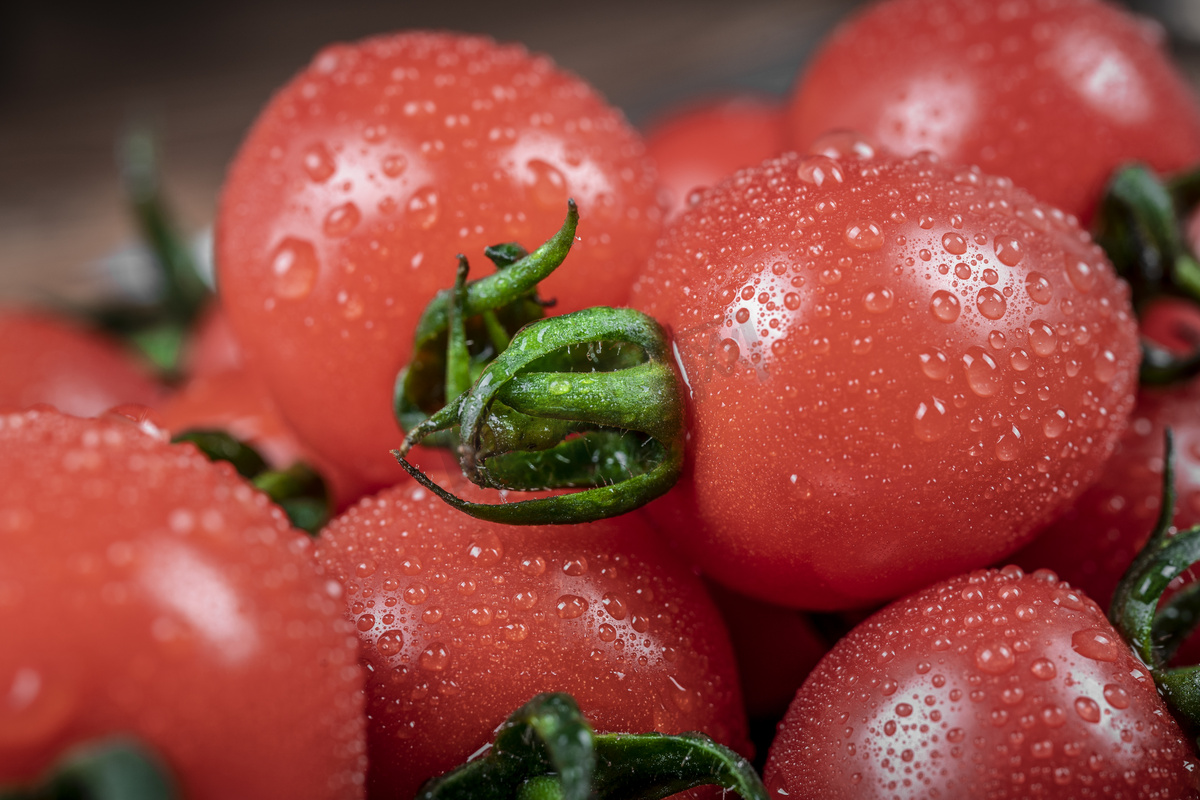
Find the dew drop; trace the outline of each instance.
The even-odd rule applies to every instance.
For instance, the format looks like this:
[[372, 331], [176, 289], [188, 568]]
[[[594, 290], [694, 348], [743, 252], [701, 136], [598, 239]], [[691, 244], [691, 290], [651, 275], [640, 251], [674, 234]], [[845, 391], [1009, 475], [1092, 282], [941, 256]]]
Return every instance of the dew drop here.
[[627, 606], [623, 599], [615, 593], [610, 592], [603, 595], [602, 599], [602, 603], [609, 616], [617, 620], [623, 620], [627, 616], [628, 610]]
[[951, 421], [946, 403], [938, 398], [932, 397], [926, 401], [919, 403], [914, 416], [914, 431], [919, 439], [928, 442], [936, 441], [946, 435], [951, 427]]
[[447, 647], [440, 642], [434, 642], [424, 649], [418, 657], [418, 664], [423, 670], [434, 672], [441, 672], [448, 668], [452, 659]]
[[413, 605], [418, 605], [423, 603], [428, 599], [429, 593], [428, 588], [425, 584], [418, 582], [414, 582], [405, 589], [402, 596], [407, 603]]
[[740, 348], [735, 340], [727, 338], [722, 340], [719, 346], [719, 356], [724, 366], [730, 367], [737, 361], [740, 355]]
[[927, 377], [934, 380], [944, 380], [949, 375], [950, 365], [948, 357], [942, 352], [934, 349], [931, 353], [921, 353], [918, 357], [920, 361], [922, 370]]
[[429, 187], [422, 187], [411, 196], [406, 206], [409, 217], [413, 224], [423, 230], [429, 230], [437, 221], [440, 214], [440, 197], [436, 189]]
[[1000, 387], [1000, 371], [996, 362], [991, 355], [980, 346], [971, 346], [963, 356], [963, 363], [968, 384], [974, 393], [981, 397], [989, 397], [995, 394]]
[[1108, 384], [1115, 378], [1118, 371], [1118, 364], [1115, 355], [1110, 351], [1106, 349], [1097, 356], [1094, 367], [1096, 379], [1102, 383]]
[[1103, 689], [1103, 695], [1107, 703], [1114, 708], [1121, 709], [1125, 709], [1129, 707], [1131, 700], [1126, 690], [1119, 686], [1114, 684], [1106, 684]]
[[998, 320], [1005, 315], [1007, 308], [1006, 300], [1001, 292], [990, 286], [986, 286], [979, 290], [976, 299], [976, 306], [982, 316], [992, 320]]
[[1011, 647], [1006, 642], [986, 642], [979, 646], [975, 654], [975, 662], [980, 671], [990, 674], [996, 675], [1005, 673], [1012, 669], [1015, 664], [1015, 655]]
[[312, 181], [322, 183], [329, 179], [336, 171], [336, 162], [327, 147], [322, 143], [317, 143], [306, 149], [302, 156], [304, 169]]
[[894, 304], [894, 294], [891, 289], [884, 287], [869, 289], [864, 296], [863, 301], [864, 306], [870, 313], [883, 313], [891, 309]]
[[1057, 672], [1056, 668], [1053, 662], [1045, 658], [1038, 658], [1030, 666], [1030, 671], [1034, 676], [1040, 680], [1051, 680], [1056, 676]]
[[844, 173], [839, 163], [825, 156], [810, 156], [802, 159], [797, 169], [797, 176], [801, 181], [814, 186], [820, 187], [827, 181], [834, 183], [842, 183], [844, 179]]
[[356, 623], [357, 629], [361, 632], [365, 632], [371, 630], [376, 625], [376, 619], [374, 615], [369, 613], [360, 615]]
[[799, 309], [801, 305], [801, 299], [800, 295], [794, 292], [787, 292], [784, 297], [784, 304], [787, 309], [794, 311]]
[[1019, 240], [1009, 235], [998, 235], [993, 241], [994, 252], [999, 260], [1007, 266], [1014, 267], [1020, 263], [1024, 255], [1022, 246]]
[[564, 204], [567, 198], [566, 178], [558, 168], [540, 159], [531, 159], [526, 165], [530, 177], [527, 182], [527, 186], [535, 203], [544, 208], [557, 210]]
[[381, 655], [386, 656], [392, 656], [398, 654], [403, 644], [403, 635], [401, 631], [393, 629], [382, 633], [376, 643], [376, 648]]
[[1085, 697], [1079, 697], [1074, 702], [1074, 707], [1080, 718], [1089, 723], [1095, 723], [1099, 721], [1101, 717], [1101, 711], [1098, 704], [1092, 699]]
[[1045, 275], [1035, 271], [1030, 273], [1026, 276], [1025, 283], [1026, 291], [1029, 297], [1036, 303], [1043, 305], [1047, 304], [1052, 298], [1053, 294], [1053, 286]]
[[503, 557], [504, 551], [503, 543], [494, 532], [487, 530], [476, 533], [467, 549], [467, 555], [471, 564], [480, 567], [489, 567], [495, 564]]
[[271, 268], [275, 293], [282, 298], [291, 299], [300, 299], [308, 295], [315, 285], [319, 269], [319, 262], [313, 245], [309, 241], [288, 236], [277, 246], [271, 258]]
[[559, 618], [564, 619], [574, 619], [580, 617], [588, 608], [588, 603], [584, 598], [574, 595], [561, 595], [556, 602], [556, 612]]
[[1038, 356], [1045, 357], [1052, 355], [1057, 347], [1057, 335], [1052, 326], [1042, 320], [1033, 320], [1028, 327], [1029, 344]]
[[608, 623], [602, 623], [598, 629], [598, 635], [601, 640], [607, 643], [613, 642], [617, 637], [617, 632], [615, 627]]
[[1119, 653], [1119, 642], [1112, 632], [1099, 628], [1092, 628], [1074, 632], [1072, 636], [1072, 648], [1079, 654], [1091, 659], [1104, 662], [1115, 662]]
[[352, 201], [337, 206], [330, 210], [323, 221], [322, 229], [326, 236], [333, 238], [338, 238], [346, 236], [353, 231], [360, 221], [362, 216], [358, 207]]
[[882, 246], [884, 239], [882, 231], [878, 224], [869, 220], [864, 220], [848, 224], [844, 232], [844, 238], [846, 242], [856, 249], [862, 251], [873, 251], [878, 249]]
[[1073, 286], [1081, 293], [1088, 294], [1095, 284], [1097, 276], [1095, 268], [1086, 262], [1081, 260], [1069, 258], [1066, 262], [1065, 269], [1068, 278]]
[[393, 153], [385, 156], [382, 161], [381, 166], [383, 173], [387, 176], [393, 178], [399, 177], [406, 171], [408, 164], [408, 160], [403, 154]]
[[1014, 424], [1009, 431], [999, 436], [996, 443], [995, 451], [998, 459], [1003, 462], [1007, 462], [1012, 461], [1019, 457], [1021, 450], [1021, 432]]
[[1013, 350], [1010, 356], [1010, 364], [1015, 371], [1022, 372], [1028, 370], [1032, 364], [1032, 362], [1027, 352], [1023, 348], [1018, 348]]
[[961, 311], [961, 305], [957, 296], [947, 290], [939, 290], [933, 293], [930, 303], [930, 310], [934, 318], [944, 323], [951, 323], [958, 319]]

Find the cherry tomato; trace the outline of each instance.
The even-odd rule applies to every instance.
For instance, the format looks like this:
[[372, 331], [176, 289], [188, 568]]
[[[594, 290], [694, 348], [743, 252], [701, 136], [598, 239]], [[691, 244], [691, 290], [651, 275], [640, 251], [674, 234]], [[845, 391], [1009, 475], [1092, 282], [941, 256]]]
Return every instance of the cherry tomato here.
[[47, 403], [73, 415], [92, 416], [120, 403], [157, 404], [165, 392], [147, 369], [113, 343], [64, 319], [40, 312], [0, 310], [0, 408], [21, 409], [39, 403]]
[[188, 376], [212, 375], [245, 367], [244, 356], [231, 327], [226, 314], [219, 303], [213, 301], [200, 315], [185, 345], [182, 370]]
[[1027, 576], [1017, 567], [956, 578], [927, 589], [879, 612], [840, 641], [806, 681], [786, 715], [769, 756], [764, 778], [772, 797], [883, 799], [898, 797], [986, 797], [990, 800], [1023, 800], [1027, 798], [1192, 798], [1200, 796], [1200, 776], [1192, 747], [1158, 695], [1153, 679], [1093, 601], [1044, 570]]
[[189, 445], [170, 446], [160, 430], [113, 416], [86, 421], [44, 409], [0, 416], [0, 626], [0, 786], [33, 780], [68, 746], [115, 733], [134, 735], [164, 758], [186, 797], [198, 800], [237, 797], [361, 798], [365, 766], [365, 725], [353, 631], [342, 615], [341, 587], [316, 573], [308, 538], [289, 527], [283, 514], [224, 464], [213, 464]]
[[[711, 190], [669, 228], [635, 288], [633, 304], [669, 326], [690, 393], [690, 475], [649, 511], [709, 576], [746, 594], [793, 607], [831, 608], [867, 605], [992, 562], [1017, 549], [1095, 479], [1132, 409], [1138, 351], [1128, 291], [1097, 246], [1073, 222], [1001, 179], [945, 164], [928, 154], [905, 159], [788, 155]], [[870, 149], [838, 136], [848, 154]]]
[[[328, 525], [317, 544], [318, 561], [344, 584], [350, 615], [361, 635], [361, 658], [368, 670], [369, 794], [373, 797], [412, 797], [422, 782], [462, 762], [493, 738], [493, 730], [515, 709], [539, 692], [569, 692], [598, 731], [702, 731], [724, 744], [744, 749], [746, 730], [732, 652], [719, 617], [699, 582], [634, 515], [564, 530], [552, 527], [512, 527], [475, 520], [454, 510], [424, 488], [409, 481], [365, 500]], [[485, 492], [435, 469], [434, 478], [460, 495], [485, 500]]]
[[646, 132], [646, 151], [655, 161], [666, 206], [672, 216], [682, 210], [693, 190], [715, 184], [740, 168], [753, 166], [785, 151], [784, 109], [775, 98], [750, 94], [740, 94], [707, 100], [672, 112], [652, 123]]
[[1065, 0], [1061, 2], [990, 3], [967, 0], [892, 0], [874, 5], [837, 29], [799, 79], [787, 113], [793, 147], [804, 148], [828, 128], [850, 127], [872, 135], [884, 146], [903, 154], [928, 148], [955, 162], [976, 164], [990, 174], [1005, 175], [1040, 199], [1084, 219], [1090, 217], [1111, 172], [1124, 161], [1138, 160], [1166, 172], [1188, 167], [1200, 159], [1200, 109], [1186, 81], [1169, 63], [1160, 29], [1100, 0]]
[[277, 94], [258, 119], [231, 168], [217, 216], [216, 251], [222, 301], [249, 361], [263, 374], [284, 415], [310, 445], [333, 462], [380, 486], [396, 482], [405, 475], [388, 452], [403, 438], [390, 408], [396, 372], [409, 360], [416, 321], [435, 291], [453, 285], [458, 253], [467, 255], [477, 277], [492, 270], [483, 255], [485, 246], [515, 241], [533, 250], [560, 228], [570, 196], [577, 200], [585, 218], [567, 264], [544, 284], [544, 295], [558, 299], [557, 312], [625, 302], [633, 276], [651, 250], [661, 225], [653, 172], [639, 136], [587, 84], [519, 46], [498, 44], [488, 39], [438, 33], [406, 33], [329, 47]]
[[[1106, 607], [1118, 582], [1149, 537], [1159, 516], [1163, 477], [1164, 429], [1170, 426], [1175, 436], [1175, 483], [1178, 499], [1172, 524], [1180, 530], [1200, 523], [1200, 377], [1178, 385], [1142, 388], [1128, 427], [1096, 484], [1086, 491], [1031, 544], [1012, 557], [1015, 562], [1029, 569], [1050, 568]], [[1200, 336], [1200, 313], [1188, 301], [1157, 302], [1143, 318], [1143, 334], [1160, 344], [1187, 353], [1194, 349]]]

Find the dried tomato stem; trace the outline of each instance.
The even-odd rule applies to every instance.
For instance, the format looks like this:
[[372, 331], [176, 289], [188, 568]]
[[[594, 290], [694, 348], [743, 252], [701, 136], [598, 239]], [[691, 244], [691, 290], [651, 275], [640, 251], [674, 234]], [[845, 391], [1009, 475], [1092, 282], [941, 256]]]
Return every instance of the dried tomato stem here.
[[595, 734], [569, 694], [546, 694], [535, 697], [503, 723], [487, 756], [470, 762], [425, 784], [418, 796], [422, 800], [451, 800], [455, 798], [478, 798], [482, 800], [573, 800], [621, 798], [632, 800], [656, 800], [703, 785], [717, 785], [748, 800], [766, 800], [766, 789], [746, 759], [699, 733], [687, 733], [675, 736], [660, 734]]
[[136, 742], [126, 739], [112, 739], [87, 744], [66, 753], [35, 786], [18, 788], [0, 786], [0, 800], [76, 800], [81, 797], [90, 800], [173, 800], [179, 796], [164, 766], [145, 748]]

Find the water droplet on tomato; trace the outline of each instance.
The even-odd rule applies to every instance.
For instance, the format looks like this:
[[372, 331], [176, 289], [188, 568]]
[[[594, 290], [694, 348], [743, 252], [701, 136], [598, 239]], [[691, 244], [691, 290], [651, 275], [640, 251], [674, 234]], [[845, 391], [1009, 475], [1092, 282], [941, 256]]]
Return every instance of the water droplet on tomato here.
[[271, 258], [271, 269], [275, 293], [280, 297], [294, 300], [303, 298], [311, 292], [316, 282], [320, 266], [314, 246], [309, 241], [288, 236], [277, 246]]
[[535, 203], [544, 208], [551, 209], [559, 209], [566, 204], [567, 196], [566, 179], [561, 171], [554, 166], [540, 159], [531, 159], [526, 165], [529, 175], [527, 186]]
[[934, 350], [927, 353], [922, 353], [918, 356], [922, 370], [927, 377], [934, 380], [943, 380], [948, 376], [950, 369], [949, 359], [945, 354], [938, 350]]
[[398, 153], [392, 153], [383, 157], [381, 164], [381, 168], [384, 174], [389, 177], [394, 178], [401, 176], [406, 170], [408, 165], [408, 161], [405, 155]]
[[393, 629], [385, 632], [381, 634], [376, 643], [376, 648], [380, 654], [386, 657], [396, 655], [401, 650], [403, 643], [403, 635], [401, 631]]
[[955, 276], [959, 279], [965, 281], [971, 278], [972, 273], [970, 267], [966, 263], [960, 262], [955, 265]]
[[406, 207], [409, 218], [413, 224], [423, 230], [428, 230], [437, 222], [440, 212], [440, 198], [438, 192], [431, 187], [422, 187], [411, 196]]
[[557, 616], [562, 619], [575, 619], [582, 615], [588, 608], [588, 603], [584, 598], [574, 595], [562, 595], [557, 599], [555, 608]]
[[1124, 709], [1128, 708], [1131, 702], [1128, 694], [1126, 690], [1119, 686], [1114, 684], [1108, 684], [1103, 687], [1103, 695], [1107, 703], [1111, 706], [1117, 709]]
[[338, 238], [346, 236], [353, 231], [360, 221], [362, 216], [358, 207], [352, 201], [337, 206], [330, 210], [323, 221], [322, 229], [325, 234], [331, 238]]
[[1015, 655], [1011, 647], [1003, 641], [981, 643], [975, 653], [975, 663], [978, 669], [984, 673], [996, 675], [1005, 673], [1012, 669], [1015, 664]]
[[405, 589], [402, 596], [405, 601], [412, 605], [418, 605], [423, 603], [428, 599], [429, 593], [428, 587], [424, 584], [419, 582], [414, 582]]
[[425, 648], [418, 657], [418, 664], [421, 669], [433, 672], [442, 672], [450, 666], [452, 659], [450, 652], [442, 642], [434, 642]]
[[1003, 317], [1007, 309], [1006, 301], [1001, 292], [992, 287], [988, 286], [979, 290], [976, 299], [976, 306], [982, 316], [992, 320], [997, 320]]
[[721, 363], [727, 367], [732, 366], [738, 359], [740, 355], [740, 348], [735, 340], [727, 338], [720, 342], [718, 353]]
[[311, 146], [304, 151], [302, 156], [303, 168], [313, 182], [322, 183], [329, 179], [336, 171], [336, 163], [334, 157], [323, 143], [318, 143]]
[[598, 635], [602, 642], [611, 643], [617, 638], [617, 632], [615, 627], [608, 623], [602, 623], [598, 629]]
[[1094, 286], [1097, 278], [1096, 269], [1090, 264], [1084, 261], [1068, 257], [1066, 261], [1065, 270], [1072, 285], [1081, 293], [1087, 294]]
[[512, 602], [515, 607], [521, 610], [526, 610], [530, 609], [537, 604], [539, 598], [537, 592], [532, 589], [524, 589], [513, 594], [512, 598]]
[[1081, 655], [1094, 660], [1106, 662], [1112, 662], [1117, 659], [1120, 645], [1116, 636], [1110, 631], [1098, 628], [1092, 628], [1074, 632], [1072, 636], [1072, 648]]
[[603, 595], [602, 599], [602, 603], [609, 616], [617, 620], [624, 620], [627, 614], [627, 607], [623, 599], [615, 593], [610, 592]]
[[1097, 723], [1101, 718], [1101, 711], [1098, 704], [1092, 699], [1085, 697], [1079, 697], [1074, 702], [1074, 707], [1080, 718], [1089, 723]]
[[869, 289], [864, 296], [863, 301], [864, 306], [870, 313], [883, 313], [889, 310], [893, 307], [895, 298], [891, 289], [883, 287]]
[[949, 291], [939, 290], [933, 293], [930, 304], [930, 310], [935, 319], [945, 323], [951, 323], [958, 319], [961, 312], [961, 305], [958, 297]]
[[966, 239], [961, 234], [954, 232], [948, 232], [942, 236], [942, 246], [945, 251], [953, 255], [962, 255], [966, 253], [968, 246]]
[[844, 231], [844, 238], [846, 242], [856, 249], [862, 251], [873, 251], [878, 249], [882, 246], [884, 239], [882, 231], [876, 222], [869, 220], [862, 220], [848, 224]]
[[989, 397], [995, 394], [1000, 387], [1000, 370], [992, 355], [979, 346], [972, 346], [967, 350], [962, 359], [968, 384], [973, 392], [980, 397]]
[[496, 564], [502, 557], [504, 553], [504, 547], [502, 541], [494, 532], [485, 530], [476, 533], [467, 549], [467, 555], [471, 563], [478, 567], [485, 568]]
[[1015, 426], [1011, 426], [1009, 431], [999, 436], [997, 440], [995, 450], [998, 459], [1003, 462], [1013, 461], [1020, 455], [1021, 449], [1021, 431]]
[[1025, 283], [1026, 291], [1029, 297], [1036, 303], [1043, 305], [1049, 303], [1053, 295], [1053, 286], [1045, 275], [1035, 271], [1030, 273], [1026, 276]]
[[793, 311], [798, 310], [801, 305], [801, 298], [799, 294], [794, 292], [787, 292], [784, 297], [784, 304], [786, 309]]
[[1030, 345], [1038, 356], [1045, 357], [1052, 355], [1057, 347], [1057, 335], [1054, 329], [1049, 324], [1042, 320], [1033, 320], [1030, 324], [1028, 330]]
[[951, 427], [951, 420], [946, 403], [939, 398], [933, 397], [928, 400], [921, 402], [918, 406], [914, 416], [914, 432], [923, 441], [930, 442], [938, 440], [947, 434]]
[[587, 574], [589, 567], [587, 559], [582, 556], [577, 556], [566, 559], [562, 566], [562, 572], [566, 575], [574, 577], [578, 577]]
[[802, 181], [808, 184], [820, 187], [827, 181], [841, 184], [844, 180], [844, 173], [840, 164], [832, 159], [824, 156], [810, 156], [801, 160], [797, 170], [797, 177]]
[[1023, 247], [1019, 240], [1009, 235], [997, 235], [993, 241], [993, 249], [998, 259], [1007, 266], [1014, 267], [1020, 263], [1024, 256]]
[[543, 574], [546, 568], [546, 562], [541, 556], [525, 557], [519, 565], [522, 572], [532, 576], [537, 576]]
[[1061, 408], [1056, 407], [1050, 411], [1043, 423], [1043, 431], [1046, 437], [1053, 439], [1059, 437], [1067, 429], [1068, 423], [1067, 412]]
[[1105, 349], [1097, 356], [1094, 367], [1095, 375], [1098, 381], [1105, 384], [1109, 383], [1116, 377], [1118, 370], [1118, 365], [1116, 357], [1110, 350]]

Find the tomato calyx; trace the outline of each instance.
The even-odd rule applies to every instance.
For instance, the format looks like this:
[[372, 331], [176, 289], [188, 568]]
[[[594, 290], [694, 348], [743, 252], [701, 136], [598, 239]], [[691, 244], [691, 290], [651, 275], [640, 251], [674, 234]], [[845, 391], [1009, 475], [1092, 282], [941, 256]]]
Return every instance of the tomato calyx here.
[[[1131, 164], [1117, 171], [1108, 184], [1093, 225], [1093, 234], [1120, 275], [1131, 285], [1133, 305], [1140, 317], [1154, 299], [1165, 295], [1179, 296], [1200, 305], [1200, 262], [1191, 250], [1184, 232], [1184, 220], [1200, 203], [1200, 168], [1164, 180], [1145, 165]], [[1163, 385], [1186, 380], [1200, 374], [1200, 343], [1188, 353], [1180, 354], [1143, 337], [1140, 379], [1144, 385]]]
[[1184, 572], [1200, 561], [1200, 525], [1171, 535], [1176, 499], [1172, 434], [1169, 428], [1165, 435], [1162, 503], [1154, 531], [1117, 586], [1109, 612], [1109, 618], [1150, 671], [1163, 696], [1174, 711], [1188, 720], [1193, 726], [1200, 725], [1200, 666], [1168, 667], [1168, 663], [1178, 648], [1200, 622], [1200, 584], [1191, 583], [1159, 605], [1169, 585]]
[[88, 743], [65, 753], [34, 786], [22, 787], [0, 787], [0, 800], [70, 800], [76, 798], [87, 798], [91, 800], [173, 800], [179, 796], [173, 782], [164, 765], [140, 743], [126, 738], [116, 738]]
[[332, 512], [332, 496], [324, 479], [313, 467], [302, 461], [297, 461], [284, 469], [272, 469], [257, 450], [222, 430], [206, 429], [189, 429], [172, 437], [173, 442], [190, 442], [211, 460], [230, 462], [239, 474], [250, 482], [284, 510], [293, 526], [315, 536], [329, 520]]
[[484, 755], [426, 783], [418, 795], [419, 800], [448, 800], [461, 797], [488, 800], [579, 800], [613, 798], [660, 798], [703, 785], [717, 785], [748, 800], [765, 800], [767, 791], [747, 760], [701, 733], [667, 734], [595, 733], [571, 696], [563, 693], [539, 694], [508, 717]]
[[[411, 359], [397, 376], [393, 399], [394, 414], [406, 432], [425, 422], [429, 415], [463, 392], [480, 375], [487, 363], [507, 347], [513, 334], [527, 323], [544, 317], [544, 308], [553, 303], [537, 297], [537, 285], [563, 262], [573, 242], [578, 221], [578, 210], [574, 200], [568, 200], [568, 215], [559, 231], [531, 254], [514, 242], [487, 247], [485, 254], [495, 265], [498, 271], [479, 280], [465, 281], [469, 265], [466, 257], [460, 254], [456, 288], [440, 291], [426, 307], [417, 325]], [[452, 447], [457, 443], [451, 434], [441, 434], [426, 439], [426, 446]]]

